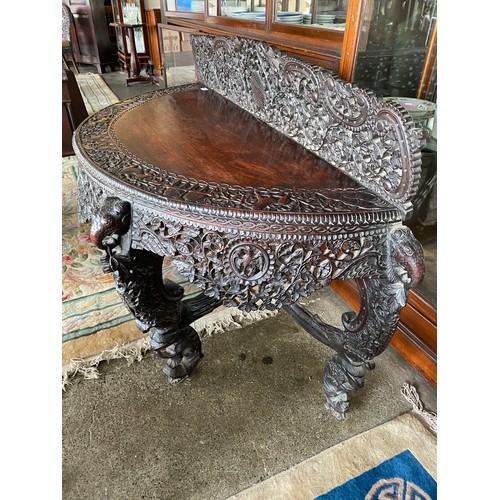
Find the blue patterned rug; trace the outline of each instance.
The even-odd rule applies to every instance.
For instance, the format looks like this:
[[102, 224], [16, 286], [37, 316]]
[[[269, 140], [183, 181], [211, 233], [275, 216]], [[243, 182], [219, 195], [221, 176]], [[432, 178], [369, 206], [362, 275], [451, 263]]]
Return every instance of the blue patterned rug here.
[[336, 445], [301, 463], [235, 495], [227, 500], [424, 500], [437, 500], [437, 439], [435, 433], [430, 430], [419, 412], [410, 412]]
[[437, 496], [437, 483], [408, 449], [368, 471], [335, 488], [323, 495], [316, 497], [316, 500], [343, 500], [350, 499], [379, 500], [379, 499], [436, 500]]

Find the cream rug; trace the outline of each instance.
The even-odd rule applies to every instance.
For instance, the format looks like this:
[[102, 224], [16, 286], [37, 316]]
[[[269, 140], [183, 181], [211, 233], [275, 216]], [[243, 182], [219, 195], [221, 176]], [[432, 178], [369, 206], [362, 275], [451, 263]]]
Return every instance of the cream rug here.
[[435, 500], [437, 485], [437, 438], [415, 412], [405, 414], [377, 427], [345, 441], [283, 472], [229, 498], [228, 500], [425, 500]]
[[118, 97], [112, 92], [99, 74], [89, 73], [82, 73], [74, 75], [75, 77], [81, 92], [85, 106], [89, 115], [111, 104], [113, 104], [119, 101]]
[[[98, 366], [101, 361], [123, 358], [130, 362], [140, 360], [149, 348], [149, 339], [136, 327], [134, 319], [122, 302], [114, 287], [112, 275], [103, 273], [99, 259], [102, 254], [89, 240], [90, 224], [79, 224], [77, 214], [77, 188], [78, 162], [75, 156], [62, 158], [62, 341], [63, 389], [75, 375], [82, 375], [86, 378], [95, 378], [99, 376]], [[221, 307], [193, 324], [201, 337], [235, 329], [277, 314], [268, 311], [247, 313], [235, 309]], [[76, 79], [81, 91], [87, 110], [91, 114], [119, 100], [98, 74], [76, 74]], [[201, 292], [178, 274], [176, 268], [166, 260], [164, 267], [164, 276], [179, 283], [185, 288], [187, 298]]]

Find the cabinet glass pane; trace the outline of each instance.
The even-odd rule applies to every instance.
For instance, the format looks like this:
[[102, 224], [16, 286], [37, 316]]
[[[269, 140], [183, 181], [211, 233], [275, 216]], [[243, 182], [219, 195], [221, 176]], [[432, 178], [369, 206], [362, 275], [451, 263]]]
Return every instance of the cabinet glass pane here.
[[142, 16], [140, 6], [140, 2], [132, 0], [121, 1], [123, 20], [123, 24], [138, 24], [142, 23]]
[[345, 23], [347, 7], [347, 0], [278, 0], [275, 22], [290, 24], [298, 24], [308, 27], [331, 29], [343, 31], [345, 28]]
[[204, 12], [204, 0], [165, 0], [166, 11], [173, 12]]
[[437, 0], [368, 0], [365, 5], [359, 39], [353, 79], [358, 85], [372, 89], [377, 95], [399, 97], [416, 97], [433, 29], [437, 19]]
[[[134, 28], [134, 33], [136, 49], [138, 53], [144, 53], [145, 51], [144, 32], [142, 27], [137, 27], [139, 28]], [[128, 31], [127, 33], [127, 39], [128, 37]], [[128, 39], [127, 42], [128, 44]]]
[[[249, 20], [253, 21], [264, 22], [266, 14], [266, 0], [220, 0], [220, 15], [223, 17], [229, 17], [242, 20]], [[209, 0], [209, 15], [217, 15], [217, 2], [214, 0]]]
[[162, 28], [162, 34], [163, 48], [164, 52], [163, 56], [165, 83], [165, 87], [169, 87], [196, 82], [196, 76], [194, 58], [190, 42], [189, 33], [180, 32], [173, 29], [168, 29]]
[[121, 29], [117, 29], [116, 34], [117, 32], [117, 46], [119, 51], [124, 52], [125, 50], [124, 44], [123, 41], [122, 33]]

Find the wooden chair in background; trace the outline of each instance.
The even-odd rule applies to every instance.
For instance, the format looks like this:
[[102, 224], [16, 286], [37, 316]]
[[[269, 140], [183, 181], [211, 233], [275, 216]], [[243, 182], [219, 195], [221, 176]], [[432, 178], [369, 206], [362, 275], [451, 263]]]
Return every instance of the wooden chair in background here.
[[74, 45], [72, 42], [72, 30], [71, 28], [74, 23], [73, 15], [69, 7], [64, 3], [62, 3], [62, 53], [63, 63], [66, 68], [69, 69], [69, 60], [72, 63], [76, 73], [80, 73], [77, 61], [75, 56], [74, 49]]

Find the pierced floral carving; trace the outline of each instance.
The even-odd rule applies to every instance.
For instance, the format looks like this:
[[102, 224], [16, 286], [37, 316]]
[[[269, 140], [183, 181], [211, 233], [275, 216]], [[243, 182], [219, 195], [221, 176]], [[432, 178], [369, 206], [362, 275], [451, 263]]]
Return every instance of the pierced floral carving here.
[[170, 256], [181, 274], [204, 290], [206, 294], [230, 306], [235, 306], [248, 311], [259, 309], [275, 309], [294, 302], [328, 284], [333, 279], [346, 279], [378, 276], [385, 260], [386, 232], [374, 233], [370, 235], [352, 234], [324, 243], [323, 239], [284, 241], [271, 236], [258, 239], [235, 235], [219, 230], [206, 230], [167, 220], [159, 214], [136, 207], [133, 214], [133, 227], [132, 246], [136, 249], [147, 250], [156, 254]]
[[[420, 152], [423, 138], [404, 109], [340, 79], [330, 71], [290, 58], [265, 43], [247, 39], [191, 35], [199, 79], [206, 85], [332, 164], [399, 208], [408, 215], [411, 211], [411, 200], [418, 187], [421, 170]], [[260, 76], [257, 84], [255, 74]], [[258, 91], [248, 92], [257, 87]]]
[[267, 276], [271, 268], [271, 258], [265, 249], [260, 245], [256, 243], [238, 243], [228, 251], [228, 263], [230, 272], [232, 272], [240, 279], [245, 282], [251, 283], [255, 283]]
[[[330, 72], [287, 57], [264, 43], [234, 38], [230, 39], [195, 35], [193, 41], [200, 79], [208, 86], [312, 151], [366, 186], [327, 188], [315, 191], [301, 189], [257, 188], [213, 183], [187, 178], [148, 164], [125, 149], [113, 127], [121, 115], [153, 98], [199, 88], [199, 84], [176, 87], [121, 101], [91, 116], [76, 132], [73, 147], [80, 161], [78, 180], [80, 221], [92, 220], [92, 240], [107, 253], [102, 259], [104, 272], [113, 272], [117, 291], [136, 318], [139, 329], [150, 332], [151, 345], [167, 362], [164, 371], [171, 383], [179, 383], [194, 370], [202, 356], [200, 339], [190, 324], [222, 304], [246, 310], [285, 308], [310, 334], [337, 352], [327, 363], [323, 381], [328, 406], [337, 418], [343, 419], [349, 406], [348, 395], [363, 386], [365, 371], [374, 367], [372, 359], [383, 351], [390, 342], [410, 289], [421, 281], [424, 275], [423, 250], [408, 228], [401, 225], [402, 213], [406, 212], [420, 173], [420, 148], [422, 136], [402, 110], [334, 77]], [[344, 330], [324, 323], [296, 302], [328, 284], [334, 279], [356, 279], [360, 290], [361, 306], [358, 313], [348, 312], [342, 316]], [[184, 300], [182, 287], [161, 277], [162, 256], [170, 256], [181, 274], [205, 291], [198, 297]], [[221, 97], [209, 90], [206, 97], [220, 103]]]

